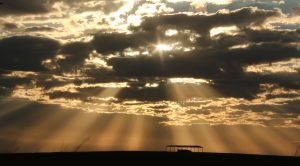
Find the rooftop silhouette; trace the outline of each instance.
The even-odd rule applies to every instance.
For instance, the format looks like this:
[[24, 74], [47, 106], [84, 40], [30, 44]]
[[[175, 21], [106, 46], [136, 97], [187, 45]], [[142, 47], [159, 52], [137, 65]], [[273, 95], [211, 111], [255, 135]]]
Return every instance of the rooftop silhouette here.
[[182, 152], [203, 152], [204, 147], [203, 147], [199, 145], [167, 145], [166, 147], [166, 151], [175, 152], [173, 151]]

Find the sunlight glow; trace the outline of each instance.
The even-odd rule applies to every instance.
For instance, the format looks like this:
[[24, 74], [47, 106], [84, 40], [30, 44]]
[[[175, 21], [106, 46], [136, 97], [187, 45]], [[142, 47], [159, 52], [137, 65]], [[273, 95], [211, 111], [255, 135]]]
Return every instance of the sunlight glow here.
[[26, 86], [24, 86], [18, 85], [12, 92], [12, 97], [19, 98], [28, 99], [33, 101], [42, 100], [48, 100], [49, 98], [49, 97], [43, 94], [43, 88], [39, 88], [35, 87], [34, 88], [30, 88]]
[[172, 47], [170, 45], [164, 44], [159, 44], [155, 46], [157, 50], [162, 51], [168, 51], [172, 50]]
[[95, 87], [112, 88], [124, 88], [129, 87], [128, 83], [126, 82], [111, 82], [107, 83], [102, 83], [90, 84], [86, 84], [88, 83], [81, 84], [80, 88], [84, 88]]
[[127, 19], [127, 23], [134, 26], [139, 26], [140, 25], [142, 21], [140, 17], [135, 15], [129, 15]]
[[139, 6], [135, 13], [136, 14], [141, 15], [145, 15], [152, 16], [156, 14], [163, 13], [169, 13], [174, 11], [174, 9], [169, 7], [164, 3], [158, 2], [154, 2], [156, 3], [146, 3]]
[[237, 29], [237, 27], [235, 26], [230, 26], [226, 27], [220, 27], [212, 28], [210, 31], [210, 36], [213, 37], [220, 34], [225, 33], [230, 34], [234, 34], [234, 33]]
[[[198, 9], [205, 10], [207, 6], [208, 3], [219, 5], [223, 5], [231, 3], [234, 0], [189, 0], [192, 2], [191, 5]], [[168, 0], [170, 1], [174, 1], [178, 2], [182, 0]]]
[[192, 4], [197, 4], [201, 5], [202, 4], [211, 3], [219, 5], [222, 5], [231, 3], [233, 0], [166, 0], [169, 2], [176, 3], [184, 1], [189, 1], [194, 3]]
[[172, 83], [176, 83], [191, 84], [207, 84], [210, 82], [207, 80], [203, 79], [187, 78], [171, 78], [168, 80]]
[[135, 50], [131, 48], [128, 48], [124, 50], [123, 53], [125, 56], [129, 56], [134, 57], [140, 55], [140, 51], [139, 50]]
[[117, 116], [112, 118], [111, 118], [109, 122], [102, 131], [97, 137], [97, 145], [100, 149], [109, 150], [116, 148], [114, 146], [114, 145], [119, 143], [118, 139], [120, 138], [120, 133], [125, 129], [123, 128], [127, 126], [127, 120], [119, 116]]
[[101, 58], [97, 57], [93, 57], [91, 58], [86, 60], [86, 64], [91, 64], [96, 66], [100, 68], [112, 69], [112, 67], [110, 66], [108, 66], [107, 62]]
[[[105, 88], [104, 90], [100, 92], [97, 96], [99, 99], [104, 99], [106, 98], [106, 101], [110, 101], [112, 100], [108, 100], [114, 98], [119, 93], [121, 89], [119, 88]], [[105, 101], [105, 100], [101, 100], [104, 101]]]
[[146, 82], [145, 87], [151, 88], [155, 88], [159, 86], [159, 84], [155, 83], [147, 83]]
[[127, 146], [128, 150], [137, 150], [141, 149], [142, 145], [145, 140], [145, 122], [142, 117], [138, 117], [140, 118], [133, 118], [129, 123], [130, 130], [129, 132], [129, 136], [125, 142], [127, 142], [127, 145], [124, 146]]
[[14, 71], [8, 74], [2, 74], [2, 76], [9, 77], [14, 77], [25, 78], [31, 76], [37, 76], [38, 74], [34, 72], [28, 71]]
[[165, 35], [168, 36], [174, 36], [178, 34], [178, 31], [175, 29], [169, 29], [165, 31]]
[[246, 48], [250, 46], [249, 44], [241, 44], [239, 45], [235, 45], [231, 47], [229, 47], [230, 50], [237, 49]]
[[282, 72], [289, 73], [297, 73], [300, 68], [300, 60], [298, 59], [290, 59], [292, 60], [277, 62], [273, 63], [269, 63], [254, 65], [247, 66], [245, 69], [246, 72], [263, 73], [284, 73]]

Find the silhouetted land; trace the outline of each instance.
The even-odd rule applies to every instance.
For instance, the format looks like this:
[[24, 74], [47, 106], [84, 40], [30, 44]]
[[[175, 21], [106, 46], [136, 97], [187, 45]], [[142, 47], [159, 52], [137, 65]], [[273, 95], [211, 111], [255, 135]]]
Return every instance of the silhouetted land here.
[[261, 155], [233, 154], [211, 153], [190, 153], [168, 152], [141, 152], [121, 151], [119, 152], [80, 152], [52, 153], [13, 154], [0, 154], [0, 160], [2, 163], [7, 161], [11, 164], [14, 162], [18, 163], [27, 164], [55, 164], [68, 163], [68, 165], [73, 164], [92, 164], [94, 163], [98, 165], [110, 163], [111, 164], [115, 164], [119, 163], [123, 165], [128, 164], [146, 165], [151, 164], [160, 165], [166, 163], [170, 164], [187, 163], [184, 165], [194, 165], [195, 162], [197, 166], [198, 165], [206, 165], [219, 163], [223, 165], [232, 164], [250, 165], [256, 164], [260, 165], [265, 162], [268, 165], [300, 165], [300, 157], [273, 156]]

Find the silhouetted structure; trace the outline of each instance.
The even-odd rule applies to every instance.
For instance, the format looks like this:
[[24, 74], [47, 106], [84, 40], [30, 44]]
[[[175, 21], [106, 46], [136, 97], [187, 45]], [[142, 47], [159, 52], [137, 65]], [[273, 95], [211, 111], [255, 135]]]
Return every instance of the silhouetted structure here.
[[166, 151], [173, 152], [203, 152], [203, 148], [204, 149], [202, 146], [196, 145], [167, 145], [166, 147]]
[[296, 150], [294, 155], [296, 156], [300, 156], [300, 141], [295, 141], [296, 144], [297, 142], [296, 146]]

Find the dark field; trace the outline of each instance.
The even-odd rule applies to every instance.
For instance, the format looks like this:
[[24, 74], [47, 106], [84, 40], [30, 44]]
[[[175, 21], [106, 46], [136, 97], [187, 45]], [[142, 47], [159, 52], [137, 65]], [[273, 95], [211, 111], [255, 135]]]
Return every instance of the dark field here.
[[300, 165], [300, 157], [277, 156], [259, 155], [237, 154], [213, 153], [200, 153], [178, 152], [134, 152], [129, 152], [121, 151], [119, 152], [79, 152], [69, 153], [71, 152], [63, 153], [48, 153], [14, 154], [0, 154], [0, 161], [5, 162], [13, 163], [32, 164], [59, 164], [63, 163], [74, 164], [109, 164], [134, 164], [142, 165], [151, 164], [162, 164], [166, 163], [171, 164], [185, 163], [190, 165], [197, 164], [195, 165], [223, 164], [221, 165], [236, 164], [246, 165], [253, 164], [260, 164], [264, 163], [270, 165]]

